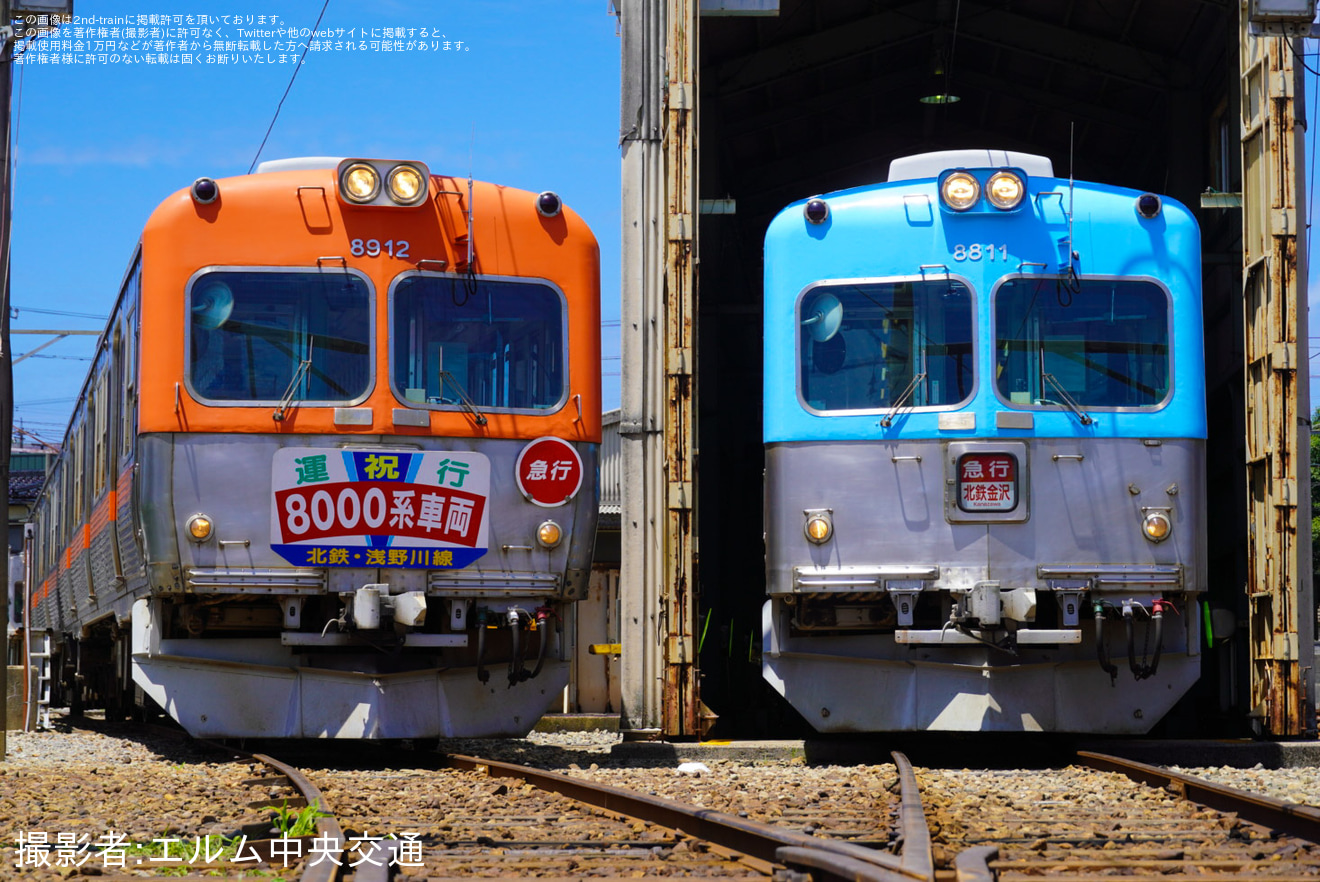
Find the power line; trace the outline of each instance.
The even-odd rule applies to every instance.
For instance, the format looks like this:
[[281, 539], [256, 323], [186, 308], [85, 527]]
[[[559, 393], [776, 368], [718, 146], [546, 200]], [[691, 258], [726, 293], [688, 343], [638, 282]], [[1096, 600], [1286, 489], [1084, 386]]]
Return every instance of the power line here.
[[12, 317], [17, 317], [19, 313], [24, 312], [71, 317], [85, 318], [105, 321], [109, 318], [105, 315], [66, 311], [45, 309], [11, 305]]
[[283, 95], [280, 100], [270, 124], [264, 137], [248, 170], [249, 175], [253, 171], [272, 131], [281, 109], [304, 62], [305, 57], [312, 41], [311, 37], [316, 37], [323, 16], [330, 0], [326, 0], [312, 30], [312, 35], [305, 44], [301, 55]]
[[74, 361], [89, 362], [93, 360], [91, 356], [76, 356], [45, 354], [34, 353], [18, 353], [19, 357], [56, 360], [67, 360]]
[[45, 399], [15, 402], [16, 406], [21, 407], [29, 407], [68, 403], [76, 401], [78, 397], [69, 397]]

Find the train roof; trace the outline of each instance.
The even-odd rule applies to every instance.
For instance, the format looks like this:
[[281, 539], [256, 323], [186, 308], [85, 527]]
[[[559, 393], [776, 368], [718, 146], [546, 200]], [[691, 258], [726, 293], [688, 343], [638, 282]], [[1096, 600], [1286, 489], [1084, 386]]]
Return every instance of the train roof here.
[[1032, 176], [1054, 177], [1052, 161], [1047, 157], [1020, 152], [989, 149], [960, 149], [925, 153], [904, 157], [891, 161], [888, 178], [889, 182], [937, 177], [943, 171], [952, 168], [1018, 168]]

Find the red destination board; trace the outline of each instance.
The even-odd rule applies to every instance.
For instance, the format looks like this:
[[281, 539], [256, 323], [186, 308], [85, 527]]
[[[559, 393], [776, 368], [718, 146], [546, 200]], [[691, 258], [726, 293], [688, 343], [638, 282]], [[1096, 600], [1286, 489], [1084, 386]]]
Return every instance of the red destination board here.
[[968, 453], [960, 457], [957, 464], [957, 487], [959, 507], [965, 512], [1008, 512], [1016, 508], [1018, 503], [1018, 464], [1015, 456], [1005, 453]]

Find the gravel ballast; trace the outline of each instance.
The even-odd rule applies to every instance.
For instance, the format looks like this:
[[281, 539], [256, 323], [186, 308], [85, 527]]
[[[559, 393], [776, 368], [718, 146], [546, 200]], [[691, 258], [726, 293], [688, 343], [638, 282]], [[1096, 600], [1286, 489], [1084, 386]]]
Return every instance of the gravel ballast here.
[[[0, 767], [0, 879], [16, 878], [36, 882], [86, 876], [157, 876], [220, 869], [230, 879], [260, 873], [271, 879], [280, 876], [283, 869], [229, 864], [220, 848], [220, 838], [247, 831], [250, 839], [258, 839], [270, 813], [249, 807], [247, 803], [289, 796], [290, 790], [253, 788], [241, 782], [265, 774], [257, 765], [231, 760], [180, 735], [93, 720], [76, 724], [57, 718], [55, 731], [8, 733], [6, 761]], [[214, 857], [208, 864], [206, 846]]]
[[[202, 835], [225, 836], [267, 828], [270, 812], [248, 806], [254, 802], [278, 803], [285, 790], [244, 785], [243, 781], [267, 774], [261, 767], [192, 742], [181, 733], [94, 720], [75, 723], [57, 717], [57, 732], [8, 733], [8, 753], [0, 770], [0, 877], [45, 882], [77, 876], [161, 876], [209, 869], [199, 861], [189, 862]], [[806, 831], [864, 839], [880, 838], [895, 778], [892, 766], [808, 766], [797, 751], [784, 750], [757, 761], [712, 759], [705, 744], [702, 763], [684, 764], [684, 744], [672, 745], [672, 760], [643, 760], [615, 749], [622, 741], [617, 732], [539, 732], [518, 740], [442, 740], [439, 749], [540, 767]], [[1261, 767], [1173, 767], [1175, 771], [1280, 799], [1320, 807], [1320, 767], [1271, 769]], [[210, 866], [232, 879], [259, 873], [272, 879], [271, 867], [250, 868], [221, 861]], [[114, 853], [99, 851], [111, 836], [141, 847], [122, 850], [123, 866], [113, 861]], [[827, 823], [832, 812], [850, 822], [833, 831]], [[295, 878], [296, 863], [286, 871], [275, 868], [274, 877]], [[169, 862], [162, 860], [162, 840], [170, 840]], [[878, 822], [874, 826], [857, 823], [868, 815]], [[1007, 786], [1000, 771], [995, 784]]]

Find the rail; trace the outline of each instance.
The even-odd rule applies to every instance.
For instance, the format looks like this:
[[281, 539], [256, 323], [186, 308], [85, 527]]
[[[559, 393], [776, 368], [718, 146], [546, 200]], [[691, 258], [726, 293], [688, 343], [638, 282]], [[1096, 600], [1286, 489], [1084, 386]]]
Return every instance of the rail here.
[[[1133, 870], [1165, 877], [1187, 878], [1198, 873], [1225, 879], [1241, 879], [1261, 877], [1284, 879], [1298, 878], [1288, 860], [1266, 864], [1258, 874], [1250, 865], [1261, 858], [1260, 854], [1245, 858], [1219, 853], [1215, 844], [1205, 846], [1210, 854], [1185, 861], [1181, 848], [1174, 848], [1172, 855], [1157, 853], [1126, 859], [1116, 851], [1099, 851], [1088, 861], [1073, 844], [1068, 846], [1068, 857], [1043, 857], [1025, 860], [1019, 855], [1001, 859], [1001, 846], [984, 844], [963, 849], [953, 859], [958, 882], [990, 882], [998, 878], [1021, 879], [1043, 874], [1083, 879], [1109, 878], [1113, 874], [1130, 875]], [[1268, 831], [1270, 836], [1282, 834], [1320, 844], [1320, 809], [1250, 793], [1150, 765], [1100, 753], [1078, 751], [1073, 765], [1092, 771], [1119, 773], [1138, 783], [1169, 792], [1179, 798]], [[1302, 854], [1297, 862], [1305, 868], [1304, 877], [1313, 879], [1316, 863]], [[1043, 847], [1046, 839], [1038, 824], [1034, 833]], [[1224, 835], [1232, 840], [1234, 831], [1225, 829]], [[1107, 840], [1106, 848], [1116, 841]]]
[[934, 882], [928, 833], [917, 786], [906, 756], [893, 754], [899, 769], [901, 793], [900, 822], [904, 845], [902, 857], [849, 843], [827, 840], [684, 803], [633, 792], [612, 786], [592, 783], [560, 773], [462, 755], [449, 755], [449, 766], [467, 770], [484, 770], [490, 777], [510, 777], [584, 803], [674, 829], [765, 861], [779, 863], [812, 876], [816, 881], [847, 880], [858, 882]]
[[[313, 805], [326, 815], [316, 819], [317, 836], [324, 841], [333, 841], [333, 849], [325, 849], [326, 855], [342, 856], [346, 842], [343, 831], [321, 791], [298, 769], [267, 755], [248, 752], [230, 745], [207, 739], [197, 739], [198, 743], [204, 744], [218, 750], [243, 756], [267, 766], [276, 771], [299, 793], [305, 805]], [[343, 868], [333, 860], [326, 859], [317, 861], [309, 861], [299, 878], [299, 882], [337, 882]]]
[[1078, 751], [1078, 764], [1097, 770], [1119, 772], [1137, 781], [1173, 792], [1189, 800], [1219, 811], [1233, 813], [1244, 820], [1320, 844], [1320, 809], [1247, 792], [1209, 782], [1205, 780], [1114, 756], [1084, 751]]
[[[903, 754], [892, 754], [898, 771], [900, 798], [898, 828], [902, 853], [897, 855], [851, 843], [825, 839], [684, 803], [574, 778], [567, 774], [465, 755], [449, 755], [442, 760], [450, 768], [483, 772], [492, 778], [514, 778], [532, 786], [599, 808], [669, 828], [767, 863], [782, 865], [817, 882], [935, 882], [931, 840], [912, 766]], [[318, 805], [323, 812], [331, 811], [319, 789], [300, 770], [264, 754], [251, 754], [226, 746], [214, 745], [246, 756], [275, 770], [299, 792], [308, 805]], [[298, 882], [338, 882], [344, 867], [330, 859], [306, 864]], [[317, 819], [317, 837], [333, 840], [334, 848], [325, 851], [342, 855], [346, 840], [339, 822], [331, 816]], [[356, 868], [355, 882], [367, 882], [375, 865], [368, 862]]]

